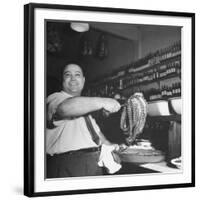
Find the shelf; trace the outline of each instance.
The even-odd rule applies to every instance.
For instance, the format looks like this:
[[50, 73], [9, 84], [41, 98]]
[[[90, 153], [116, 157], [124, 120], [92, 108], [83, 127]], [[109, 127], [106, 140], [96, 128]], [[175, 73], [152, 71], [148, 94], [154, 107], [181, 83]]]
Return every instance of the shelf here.
[[[101, 90], [109, 94], [115, 90], [120, 90], [123, 95], [127, 96], [134, 92], [140, 91], [142, 86], [148, 86], [147, 88], [141, 89], [151, 93], [150, 89], [151, 84], [156, 84], [155, 87], [160, 89], [163, 85], [161, 81], [170, 80], [165, 84], [170, 85], [169, 81], [173, 78], [179, 78], [174, 80], [174, 82], [180, 82], [181, 76], [181, 49], [179, 42], [175, 42], [170, 48], [163, 49], [166, 53], [160, 55], [164, 55], [164, 57], [157, 54], [157, 50], [155, 53], [153, 58], [152, 56], [151, 59], [146, 59], [145, 62], [146, 64], [141, 65], [142, 63], [135, 62], [125, 66], [119, 70], [114, 71], [98, 81], [94, 82], [91, 86], [91, 94], [99, 88]], [[175, 67], [178, 71], [174, 70], [173, 74], [169, 74], [166, 76], [152, 80], [143, 82], [140, 82], [133, 84], [134, 80], [142, 80], [157, 76], [157, 74], [162, 75], [166, 74], [166, 70], [171, 69], [171, 67]], [[123, 90], [121, 86], [126, 85], [125, 83], [132, 83], [132, 85], [123, 88]], [[133, 66], [139, 65], [137, 68]], [[165, 58], [166, 59], [161, 60], [159, 59]], [[167, 59], [166, 56], [170, 56]], [[174, 52], [175, 48], [177, 51]], [[167, 72], [172, 72], [171, 70]], [[168, 50], [171, 49], [171, 51]], [[154, 85], [151, 86], [154, 87]]]
[[180, 79], [180, 76], [176, 74], [171, 74], [173, 75], [169, 75], [165, 77], [160, 78], [150, 81], [142, 83], [137, 83], [135, 84], [122, 89], [120, 90], [124, 90], [133, 88], [140, 85], [141, 86], [142, 85], [146, 85], [157, 82], [164, 80], [173, 78], [177, 77], [178, 78], [179, 77]]
[[171, 115], [167, 116], [147, 116], [147, 120], [152, 121], [181, 121], [181, 115]]
[[141, 67], [136, 68], [135, 71], [131, 72], [127, 71], [126, 73], [132, 74], [133, 73], [142, 73], [140, 72], [148, 70], [153, 69], [160, 66], [160, 65], [170, 62], [170, 61], [178, 59], [180, 56], [181, 58], [181, 54], [178, 54], [178, 55], [171, 57], [161, 61], [161, 62], [158, 63], [150, 66], [144, 67], [146, 68], [138, 69]]
[[[125, 79], [132, 75], [133, 74], [140, 73], [144, 71], [147, 71], [152, 69], [157, 68], [162, 65], [171, 61], [174, 60], [178, 59], [181, 55], [182, 54], [178, 54], [178, 55], [171, 57], [161, 61], [160, 63], [155, 64], [151, 66], [146, 66], [148, 67], [142, 68], [140, 71], [139, 67], [134, 70], [136, 71], [130, 72], [129, 73], [130, 68], [126, 70], [122, 70], [125, 71], [125, 74], [112, 79], [108, 77], [103, 80], [100, 80], [100, 81], [99, 85], [96, 81], [94, 85], [94, 86], [101, 85], [102, 85], [109, 82], [115, 81], [117, 79], [121, 79], [119, 78]], [[111, 73], [110, 77], [114, 76]]]
[[158, 99], [152, 100], [148, 100], [148, 103], [154, 103], [160, 101], [170, 101], [172, 99], [179, 98], [182, 96], [178, 95], [180, 96], [175, 96], [167, 97], [169, 98], [163, 97]]

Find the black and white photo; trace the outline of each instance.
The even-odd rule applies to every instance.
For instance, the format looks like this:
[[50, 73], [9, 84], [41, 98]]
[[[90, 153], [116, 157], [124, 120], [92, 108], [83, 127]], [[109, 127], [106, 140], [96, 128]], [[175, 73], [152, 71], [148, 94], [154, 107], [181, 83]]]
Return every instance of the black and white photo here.
[[194, 81], [194, 13], [162, 12], [107, 8], [85, 7], [43, 4], [30, 4], [25, 6], [25, 81], [28, 85], [25, 89], [25, 111], [27, 119], [25, 127], [25, 195], [32, 196], [66, 194], [74, 194], [92, 192], [101, 192], [194, 186]]

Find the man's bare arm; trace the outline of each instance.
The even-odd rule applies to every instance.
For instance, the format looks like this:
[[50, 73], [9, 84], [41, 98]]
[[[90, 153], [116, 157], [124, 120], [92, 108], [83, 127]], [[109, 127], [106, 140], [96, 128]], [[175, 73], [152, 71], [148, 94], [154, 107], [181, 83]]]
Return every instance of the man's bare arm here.
[[93, 97], [73, 97], [65, 100], [60, 104], [58, 106], [56, 111], [56, 115], [60, 118], [74, 117], [81, 116], [94, 111], [99, 110], [103, 108], [106, 110], [108, 110], [110, 112], [117, 112], [120, 108], [120, 104], [114, 99], [109, 98]]

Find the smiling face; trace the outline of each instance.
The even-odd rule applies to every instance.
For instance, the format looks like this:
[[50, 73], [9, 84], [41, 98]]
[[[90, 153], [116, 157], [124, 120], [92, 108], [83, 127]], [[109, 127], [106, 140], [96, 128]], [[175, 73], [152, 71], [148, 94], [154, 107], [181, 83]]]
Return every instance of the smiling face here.
[[71, 94], [73, 96], [80, 96], [82, 90], [84, 86], [85, 81], [85, 77], [84, 77], [82, 69], [76, 64], [67, 64], [63, 71], [63, 90], [69, 94]]

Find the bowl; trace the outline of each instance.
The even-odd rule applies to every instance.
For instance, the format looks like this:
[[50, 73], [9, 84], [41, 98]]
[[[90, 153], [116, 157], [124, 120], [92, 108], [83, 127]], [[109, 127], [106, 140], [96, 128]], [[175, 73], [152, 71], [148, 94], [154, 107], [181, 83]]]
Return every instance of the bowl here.
[[175, 113], [181, 115], [182, 111], [182, 99], [179, 97], [175, 98], [173, 98], [169, 100], [173, 110]]
[[181, 157], [177, 157], [179, 158], [175, 158], [171, 160], [171, 163], [177, 167], [179, 169], [183, 168], [182, 167], [182, 161]]
[[148, 115], [151, 116], [163, 116], [170, 115], [168, 103], [168, 101], [162, 100], [158, 101], [150, 102], [148, 104]]

